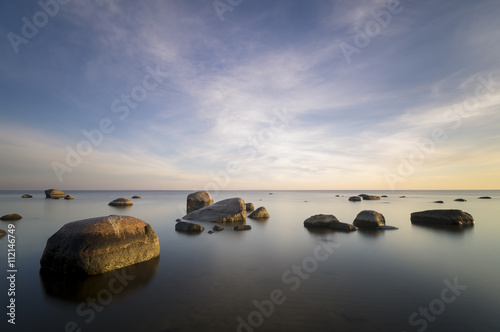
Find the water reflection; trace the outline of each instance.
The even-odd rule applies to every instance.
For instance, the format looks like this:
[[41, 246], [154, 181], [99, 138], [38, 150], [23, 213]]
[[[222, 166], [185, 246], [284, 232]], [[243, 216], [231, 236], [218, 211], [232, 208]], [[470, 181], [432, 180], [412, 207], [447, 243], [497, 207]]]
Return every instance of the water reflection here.
[[412, 227], [414, 227], [422, 229], [428, 229], [439, 232], [443, 233], [458, 234], [465, 234], [465, 233], [473, 230], [474, 229], [474, 225], [436, 225], [412, 222]]
[[90, 276], [60, 273], [43, 268], [40, 269], [40, 276], [43, 288], [46, 294], [57, 299], [72, 302], [80, 302], [84, 301], [88, 298], [94, 298], [101, 296], [105, 293], [112, 294], [113, 298], [119, 298], [123, 296], [140, 290], [152, 280], [157, 271], [160, 257], [157, 257], [148, 261], [130, 266], [103, 274], [94, 276]]

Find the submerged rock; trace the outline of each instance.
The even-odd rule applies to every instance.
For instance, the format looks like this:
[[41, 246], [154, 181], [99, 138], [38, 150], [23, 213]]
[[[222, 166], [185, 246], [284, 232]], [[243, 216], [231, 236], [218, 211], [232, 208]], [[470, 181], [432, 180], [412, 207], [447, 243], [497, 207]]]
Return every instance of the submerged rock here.
[[48, 239], [40, 263], [43, 268], [68, 273], [80, 273], [88, 275], [96, 275], [138, 263], [147, 261], [158, 256], [160, 252], [159, 239], [149, 224], [139, 219], [129, 216], [105, 216], [71, 222], [66, 224]]
[[22, 194], [22, 198], [33, 198], [33, 196], [28, 194], [24, 194], [23, 196]]
[[437, 225], [443, 225], [466, 226], [470, 226], [474, 225], [474, 220], [472, 216], [468, 213], [458, 210], [448, 209], [450, 210], [429, 210], [411, 213], [411, 222], [416, 224]]
[[183, 221], [179, 222], [175, 225], [175, 229], [176, 231], [185, 232], [202, 232], [204, 229], [204, 227], [198, 224], [193, 223], [189, 222], [181, 222]]
[[189, 194], [187, 197], [187, 214], [207, 206], [214, 204], [214, 203], [210, 195], [207, 191], [200, 191]]
[[385, 225], [385, 220], [384, 216], [380, 213], [376, 211], [370, 210], [363, 210], [358, 214], [353, 222], [353, 225], [357, 226], [359, 228], [376, 229], [380, 227]]
[[126, 198], [117, 198], [108, 204], [108, 205], [118, 207], [132, 206], [133, 204], [133, 203], [130, 199]]
[[67, 194], [60, 190], [54, 189], [49, 189], [45, 191], [46, 198], [62, 198], [66, 197]]
[[249, 225], [238, 225], [234, 227], [234, 231], [238, 231], [251, 230], [251, 226]]
[[189, 220], [205, 222], [234, 223], [243, 223], [246, 219], [246, 206], [244, 200], [240, 198], [229, 198], [204, 207], [190, 213], [183, 217], [184, 220]]
[[353, 202], [357, 202], [362, 200], [362, 198], [358, 196], [352, 196], [351, 198], [350, 196], [348, 200]]
[[1, 217], [0, 216], [0, 220], [7, 221], [14, 221], [22, 219], [22, 216], [18, 214], [14, 213], [12, 214], [8, 214]]
[[341, 222], [333, 215], [318, 214], [320, 215], [315, 215], [310, 217], [304, 221], [304, 227], [309, 228], [316, 228], [329, 229], [349, 232], [357, 230], [357, 227], [353, 225]]
[[266, 208], [264, 207], [260, 207], [254, 211], [249, 215], [248, 214], [248, 218], [255, 219], [268, 219], [270, 216]]
[[252, 203], [246, 203], [246, 210], [247, 212], [251, 212], [255, 210], [254, 204]]

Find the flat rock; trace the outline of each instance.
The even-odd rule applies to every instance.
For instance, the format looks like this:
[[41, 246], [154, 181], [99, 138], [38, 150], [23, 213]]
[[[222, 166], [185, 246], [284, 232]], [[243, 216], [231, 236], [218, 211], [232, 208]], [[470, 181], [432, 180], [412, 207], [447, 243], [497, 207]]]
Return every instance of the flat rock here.
[[149, 224], [139, 219], [129, 216], [105, 216], [71, 222], [66, 224], [48, 239], [40, 263], [43, 268], [66, 273], [79, 273], [87, 275], [96, 275], [149, 260], [159, 256], [160, 252], [159, 239]]
[[385, 195], [383, 195], [379, 197], [386, 198], [389, 196]]
[[67, 194], [60, 190], [54, 189], [47, 189], [49, 190], [45, 190], [46, 199], [47, 198], [65, 198]]
[[108, 205], [118, 207], [132, 206], [133, 204], [133, 203], [130, 199], [126, 198], [118, 198], [112, 201], [113, 202], [108, 203]]
[[141, 199], [141, 196], [137, 195], [135, 195], [131, 197], [133, 198], [131, 199]]
[[304, 227], [309, 228], [317, 228], [337, 230], [342, 231], [346, 231], [348, 232], [357, 230], [357, 227], [353, 225], [341, 222], [333, 215], [318, 214], [310, 217], [304, 221]]
[[264, 207], [259, 207], [249, 215], [248, 214], [248, 218], [255, 219], [268, 219], [270, 216], [266, 208]]
[[375, 229], [385, 225], [385, 220], [384, 216], [380, 213], [376, 211], [370, 210], [363, 210], [358, 214], [352, 224], [358, 227], [358, 228]]
[[468, 213], [464, 212], [460, 210], [455, 210], [452, 209], [448, 210], [429, 210], [411, 213], [411, 222], [416, 224], [435, 225], [443, 225], [466, 226], [470, 226], [474, 225], [474, 220], [472, 216]]
[[255, 207], [253, 203], [246, 203], [246, 210], [247, 212], [251, 212], [255, 210]]
[[479, 199], [493, 199], [489, 196], [481, 196], [483, 197], [479, 197]]
[[22, 194], [22, 198], [33, 198], [33, 196], [28, 194], [24, 194], [23, 196]]
[[459, 199], [455, 199], [454, 201], [461, 202], [466, 202], [466, 200], [462, 198], [457, 198]]
[[187, 197], [187, 214], [207, 206], [214, 204], [214, 203], [210, 195], [207, 191], [200, 191], [189, 194]]
[[18, 214], [14, 213], [12, 214], [8, 214], [1, 217], [0, 216], [0, 220], [9, 221], [14, 221], [22, 219], [22, 216]]
[[183, 217], [184, 220], [190, 220], [202, 222], [234, 223], [243, 223], [246, 219], [246, 206], [244, 200], [240, 198], [229, 198], [201, 208], [190, 213]]
[[204, 230], [204, 227], [198, 224], [193, 223], [189, 222], [181, 222], [183, 221], [179, 222], [175, 225], [175, 229], [176, 231], [193, 233], [196, 232], [196, 233], [201, 232]]
[[380, 196], [373, 195], [361, 194], [363, 195], [358, 195], [364, 200], [380, 200]]
[[251, 225], [238, 225], [234, 227], [234, 231], [238, 231], [251, 230]]
[[445, 202], [441, 200], [437, 200], [439, 201], [435, 201], [432, 203], [440, 203], [441, 204]]
[[352, 196], [351, 198], [350, 196], [348, 200], [354, 202], [362, 201], [362, 198], [358, 196]]

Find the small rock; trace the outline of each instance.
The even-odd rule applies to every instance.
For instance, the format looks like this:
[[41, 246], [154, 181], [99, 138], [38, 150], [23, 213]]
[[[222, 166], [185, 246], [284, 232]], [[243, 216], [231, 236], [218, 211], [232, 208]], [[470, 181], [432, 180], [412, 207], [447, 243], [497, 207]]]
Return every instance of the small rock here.
[[479, 199], [493, 199], [489, 196], [481, 196], [483, 197], [479, 197]]
[[389, 196], [385, 195], [383, 195], [379, 197], [387, 198]]
[[251, 230], [251, 226], [249, 225], [238, 225], [234, 227], [234, 231], [238, 231]]
[[248, 214], [248, 218], [255, 219], [268, 219], [270, 216], [266, 208], [264, 207], [260, 207], [254, 211], [249, 215]]
[[364, 200], [380, 200], [380, 197], [375, 195], [362, 194], [357, 196], [361, 197]]
[[432, 202], [434, 203], [444, 203], [444, 201], [440, 200], [436, 201]]
[[461, 202], [466, 202], [466, 200], [462, 198], [457, 198], [459, 199], [455, 199], [454, 201]]
[[213, 200], [210, 195], [207, 191], [199, 191], [189, 194], [187, 197], [187, 206], [186, 204], [187, 214], [200, 209], [207, 206], [214, 204]]
[[60, 190], [54, 189], [49, 189], [45, 191], [46, 198], [64, 198], [67, 194]]
[[350, 196], [348, 200], [353, 202], [357, 202], [362, 200], [362, 198], [358, 196], [352, 196], [351, 198]]
[[216, 232], [214, 230], [210, 230], [209, 229], [208, 234], [212, 234]]
[[0, 237], [5, 236], [7, 234], [5, 230], [0, 229]]
[[118, 207], [132, 206], [133, 204], [133, 203], [130, 199], [126, 198], [118, 198], [109, 203], [108, 205]]
[[406, 198], [406, 196], [402, 195], [404, 196], [400, 196], [400, 198]]
[[175, 229], [176, 231], [185, 232], [202, 232], [204, 229], [204, 227], [198, 224], [187, 222], [181, 222], [183, 221], [179, 222], [175, 225]]
[[141, 196], [135, 195], [131, 197], [133, 198], [131, 199], [141, 199]]
[[24, 194], [23, 196], [22, 194], [22, 198], [33, 198], [33, 196], [28, 194]]
[[68, 194], [69, 195], [66, 195], [64, 199], [69, 200], [71, 200], [75, 198], [73, 196]]
[[341, 196], [337, 194], [336, 196], [335, 194], [335, 197], [339, 197]]
[[385, 224], [385, 220], [384, 216], [380, 213], [376, 211], [370, 210], [366, 210], [362, 211], [358, 214], [352, 224], [360, 228], [376, 229], [380, 226], [384, 226]]
[[9, 221], [15, 221], [23, 218], [18, 214], [13, 214], [8, 214], [1, 217], [0, 216], [0, 220]]
[[214, 225], [216, 226], [213, 226], [212, 230], [215, 231], [220, 231], [224, 230], [224, 227], [219, 225]]
[[255, 210], [254, 204], [252, 203], [246, 203], [246, 210], [247, 212], [251, 212]]

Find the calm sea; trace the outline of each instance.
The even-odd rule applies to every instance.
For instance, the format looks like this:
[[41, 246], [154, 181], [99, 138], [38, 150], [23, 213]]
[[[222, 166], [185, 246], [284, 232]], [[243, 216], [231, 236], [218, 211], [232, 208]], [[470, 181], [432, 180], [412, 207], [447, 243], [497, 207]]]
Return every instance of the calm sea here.
[[[16, 243], [15, 327], [8, 323], [8, 310], [7, 236], [0, 239], [0, 276], [1, 330], [36, 331], [338, 331], [500, 331], [498, 312], [500, 305], [500, 262], [498, 256], [500, 252], [500, 191], [407, 191], [403, 192], [293, 191], [229, 191], [213, 193], [214, 201], [237, 196], [267, 209], [272, 217], [266, 221], [246, 220], [253, 230], [235, 233], [230, 226], [220, 233], [208, 234], [207, 229], [199, 235], [188, 235], [174, 231], [176, 219], [184, 216], [187, 191], [66, 191], [76, 198], [70, 201], [45, 199], [42, 191], [0, 191], [0, 215], [19, 212], [24, 218], [14, 223]], [[80, 278], [41, 274], [39, 261], [48, 238], [67, 222], [110, 214], [131, 215], [150, 223], [160, 239], [161, 254], [159, 259], [96, 277]], [[334, 214], [340, 221], [352, 223], [357, 213], [366, 209], [376, 210], [384, 215], [388, 224], [400, 228], [392, 231], [343, 233], [330, 231], [310, 231], [303, 227], [303, 220], [315, 214]], [[410, 213], [429, 209], [460, 209], [471, 214], [476, 222], [475, 227], [458, 230], [423, 227], [410, 224]], [[130, 208], [116, 208], [106, 205], [114, 198], [141, 195]], [[348, 202], [348, 197], [362, 193], [388, 195], [379, 201]], [[20, 199], [23, 193], [33, 194], [33, 199]], [[1, 220], [0, 229], [7, 230], [9, 223]], [[492, 196], [492, 200], [479, 200], [478, 196]], [[467, 202], [454, 202], [455, 198], [465, 198]], [[434, 200], [443, 200], [445, 204], [434, 204]]]

